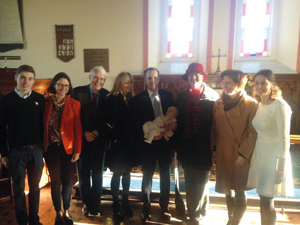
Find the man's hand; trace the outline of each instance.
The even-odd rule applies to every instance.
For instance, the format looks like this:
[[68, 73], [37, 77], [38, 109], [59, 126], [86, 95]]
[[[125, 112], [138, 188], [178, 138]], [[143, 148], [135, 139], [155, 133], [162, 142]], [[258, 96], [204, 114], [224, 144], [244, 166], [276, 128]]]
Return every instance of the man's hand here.
[[242, 156], [238, 156], [238, 157], [234, 165], [234, 167], [242, 167], [246, 161], [247, 160], [242, 157]]
[[9, 161], [8, 157], [4, 157], [3, 156], [2, 161], [3, 166], [7, 168], [8, 170], [9, 168]]
[[213, 151], [212, 154], [212, 159], [211, 157], [212, 163], [213, 164], [217, 164], [216, 157], [216, 151]]
[[153, 141], [158, 140], [159, 140], [163, 137], [165, 132], [161, 132], [161, 134], [157, 136], [156, 135], [153, 139]]
[[73, 162], [73, 163], [77, 161], [79, 159], [80, 155], [80, 153], [74, 153], [72, 157], [71, 162]]
[[94, 133], [87, 131], [85, 131], [84, 134], [85, 139], [89, 142], [95, 141], [93, 140], [97, 137]]
[[164, 127], [167, 131], [176, 129], [177, 125], [177, 123], [176, 122], [172, 122], [168, 124], [163, 127], [163, 129]]

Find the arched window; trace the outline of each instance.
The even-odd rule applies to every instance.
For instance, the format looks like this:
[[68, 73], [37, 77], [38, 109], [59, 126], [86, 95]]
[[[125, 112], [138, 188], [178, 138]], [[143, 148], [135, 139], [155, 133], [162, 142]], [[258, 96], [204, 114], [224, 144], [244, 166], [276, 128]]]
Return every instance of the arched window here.
[[255, 57], [259, 56], [262, 57], [266, 56], [270, 56], [271, 48], [271, 23], [272, 17], [271, 4], [271, 0], [239, 0], [237, 6], [237, 19], [236, 23], [237, 27], [236, 32], [236, 45], [235, 58], [251, 57]]
[[198, 52], [199, 41], [200, 11], [200, 0], [168, 0], [164, 1], [163, 10], [162, 41], [162, 61], [190, 61], [197, 60]]

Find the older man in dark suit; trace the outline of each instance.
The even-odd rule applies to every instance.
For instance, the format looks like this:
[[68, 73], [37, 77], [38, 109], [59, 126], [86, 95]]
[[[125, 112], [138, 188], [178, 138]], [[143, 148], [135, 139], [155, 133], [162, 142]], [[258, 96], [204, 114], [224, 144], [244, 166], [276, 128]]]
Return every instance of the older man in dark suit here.
[[[142, 214], [141, 215], [141, 220], [144, 221], [148, 220], [150, 215], [150, 205], [151, 201], [150, 196], [151, 193], [152, 179], [155, 169], [156, 161], [158, 161], [160, 172], [160, 201], [161, 211], [164, 219], [170, 219], [171, 215], [168, 208], [170, 187], [170, 169], [172, 148], [171, 145], [172, 140], [168, 141], [164, 139], [162, 134], [154, 138], [152, 144], [144, 143], [144, 136], [142, 127], [145, 122], [152, 121], [160, 115], [165, 114], [169, 107], [174, 105], [174, 101], [172, 95], [169, 91], [158, 89], [159, 79], [159, 71], [155, 68], [149, 68], [144, 71], [145, 82], [147, 89], [133, 98], [133, 113], [135, 124], [134, 124], [138, 145], [138, 150], [142, 152], [142, 165], [143, 175], [142, 188], [144, 205]], [[172, 129], [177, 124], [173, 124], [166, 129]]]
[[[102, 185], [102, 176], [104, 157], [104, 150], [101, 144], [101, 134], [100, 117], [99, 113], [108, 92], [103, 86], [106, 80], [106, 71], [102, 66], [98, 66], [91, 69], [89, 76], [90, 84], [85, 86], [76, 87], [73, 91], [73, 98], [81, 102], [81, 118], [83, 130], [83, 139], [81, 156], [78, 162], [79, 182], [82, 200], [84, 204], [82, 211], [85, 216], [90, 214], [95, 215], [102, 214], [103, 212], [100, 202], [101, 201]], [[90, 188], [90, 175], [92, 171], [92, 188]]]

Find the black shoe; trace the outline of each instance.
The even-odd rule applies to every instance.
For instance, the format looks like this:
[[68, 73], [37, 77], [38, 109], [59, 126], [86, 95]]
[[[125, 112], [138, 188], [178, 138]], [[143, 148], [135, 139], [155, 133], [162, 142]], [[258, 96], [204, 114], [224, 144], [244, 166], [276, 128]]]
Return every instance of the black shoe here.
[[143, 210], [141, 216], [141, 221], [143, 222], [147, 222], [149, 220], [150, 216], [149, 211], [147, 210]]
[[103, 209], [101, 205], [99, 206], [97, 206], [90, 210], [90, 214], [96, 216], [100, 216], [98, 215], [102, 216], [103, 214]]
[[29, 222], [29, 225], [44, 225], [42, 223], [38, 221], [39, 222]]
[[88, 216], [90, 212], [90, 211], [86, 205], [87, 204], [84, 204], [82, 209], [82, 213], [84, 216]]
[[184, 219], [186, 222], [195, 221], [195, 216], [191, 216], [188, 214], [186, 214]]
[[122, 202], [122, 206], [123, 210], [128, 217], [132, 218], [133, 216], [133, 212], [128, 201], [124, 202]]
[[65, 225], [73, 225], [74, 223], [74, 222], [71, 216], [69, 215], [70, 216], [66, 216], [64, 215], [63, 217]]
[[164, 220], [170, 220], [171, 218], [171, 214], [168, 208], [163, 208], [165, 209], [161, 209], [162, 215]]
[[61, 215], [57, 215], [55, 219], [55, 225], [64, 225], [64, 219]]
[[122, 211], [121, 207], [119, 203], [113, 203], [112, 207], [113, 209], [113, 215], [114, 219], [120, 221], [124, 221], [125, 219], [125, 217]]

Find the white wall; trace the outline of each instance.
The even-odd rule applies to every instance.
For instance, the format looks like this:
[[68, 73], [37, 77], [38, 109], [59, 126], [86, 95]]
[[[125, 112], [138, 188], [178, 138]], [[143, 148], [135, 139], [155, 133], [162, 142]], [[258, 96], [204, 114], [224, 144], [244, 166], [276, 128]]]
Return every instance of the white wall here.
[[300, 23], [300, 0], [279, 0], [278, 4], [279, 12], [278, 18], [280, 18], [278, 22], [278, 31], [277, 35], [278, 42], [276, 47], [277, 51], [276, 57], [278, 61], [296, 71], [297, 62], [298, 46], [299, 35]]
[[[214, 2], [214, 7], [213, 28], [212, 51], [212, 55], [216, 55], [219, 53], [218, 52], [219, 47], [222, 55], [226, 54], [228, 56], [229, 33], [230, 17], [230, 9], [231, 1], [229, 0], [224, 0], [220, 1], [216, 0]], [[220, 60], [220, 70], [222, 71], [227, 69], [227, 57], [221, 57]], [[211, 69], [212, 73], [216, 71], [217, 69], [217, 58], [215, 57], [216, 58], [212, 58]]]
[[149, 4], [148, 25], [149, 26], [148, 33], [148, 63], [149, 67], [155, 67], [160, 63], [161, 57], [161, 41], [160, 41], [162, 36], [161, 33], [162, 25], [161, 21], [162, 13], [161, 11], [162, 7], [162, 1], [160, 0], [149, 0]]
[[[25, 36], [27, 43], [26, 49], [9, 51], [0, 55], [6, 55], [22, 56], [22, 61], [8, 61], [8, 67], [13, 68], [17, 67], [22, 64], [28, 64], [34, 67], [37, 74], [37, 78], [51, 78], [57, 73], [63, 71], [70, 75], [74, 86], [82, 85], [88, 83], [88, 73], [84, 73], [84, 66], [83, 49], [94, 48], [109, 48], [109, 63], [110, 71], [107, 77], [106, 88], [110, 89], [113, 78], [119, 73], [123, 71], [128, 71], [134, 74], [141, 74], [143, 70], [142, 66], [143, 60], [143, 29], [143, 0], [104, 0], [45, 0], [41, 1], [31, 0], [25, 0], [23, 4]], [[67, 63], [63, 62], [56, 57], [56, 46], [55, 25], [61, 25], [74, 24], [75, 58]], [[3, 67], [5, 61], [1, 60], [0, 67]]]

